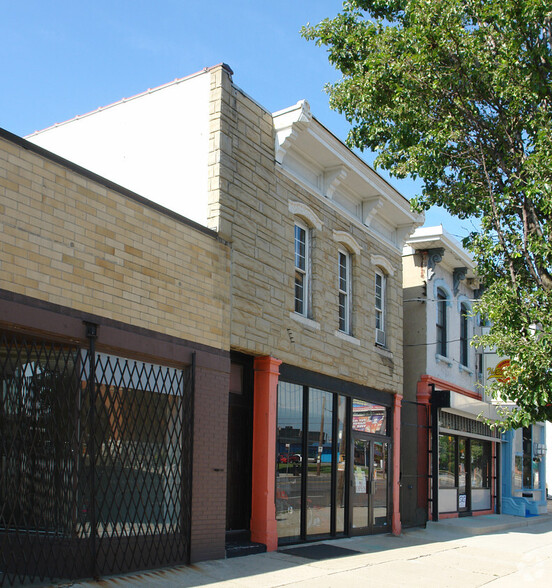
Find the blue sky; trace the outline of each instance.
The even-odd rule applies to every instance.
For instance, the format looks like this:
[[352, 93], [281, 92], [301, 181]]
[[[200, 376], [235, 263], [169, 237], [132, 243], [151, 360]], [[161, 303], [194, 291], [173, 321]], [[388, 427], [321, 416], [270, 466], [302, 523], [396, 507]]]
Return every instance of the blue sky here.
[[[195, 72], [221, 62], [227, 63], [234, 70], [234, 83], [271, 112], [307, 99], [315, 116], [340, 139], [345, 140], [349, 127], [344, 118], [329, 109], [324, 84], [339, 80], [339, 74], [328, 64], [325, 50], [303, 39], [299, 33], [301, 27], [335, 15], [341, 8], [342, 0], [281, 0], [277, 3], [258, 0], [108, 0], [0, 0], [0, 60], [3, 72], [0, 95], [0, 127], [22, 136]], [[471, 223], [454, 219], [436, 209], [426, 214], [426, 225], [443, 223], [446, 230], [459, 238], [472, 229]], [[420, 184], [405, 180], [395, 180], [378, 170], [392, 185], [409, 199], [420, 190]], [[375, 156], [365, 152], [362, 157], [371, 164]]]

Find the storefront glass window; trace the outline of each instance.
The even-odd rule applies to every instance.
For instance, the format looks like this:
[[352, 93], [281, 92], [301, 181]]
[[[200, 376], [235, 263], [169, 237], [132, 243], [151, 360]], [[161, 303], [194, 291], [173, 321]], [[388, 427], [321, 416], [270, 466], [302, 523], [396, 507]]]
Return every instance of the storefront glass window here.
[[337, 448], [337, 486], [336, 490], [337, 494], [336, 501], [336, 533], [342, 533], [345, 531], [345, 511], [346, 489], [347, 453], [347, 438], [345, 425], [346, 411], [346, 398], [342, 396], [338, 396], [338, 415], [337, 438], [338, 447]]
[[303, 387], [301, 386], [284, 382], [280, 382], [278, 389], [278, 414], [277, 437], [276, 494], [275, 501], [278, 536], [282, 538], [295, 539], [300, 539], [301, 503], [301, 480], [303, 436], [302, 426], [303, 420]]
[[490, 488], [491, 482], [491, 443], [484, 441], [473, 439], [471, 441], [471, 488]]
[[[537, 455], [533, 455], [533, 488], [537, 490], [540, 486], [540, 474], [542, 459], [543, 458]], [[541, 426], [533, 425], [532, 429], [533, 435], [533, 443], [538, 444], [543, 444], [543, 436], [544, 428]]]
[[439, 488], [456, 488], [456, 483], [455, 471], [456, 467], [456, 437], [449, 435], [439, 435]]
[[308, 439], [307, 480], [307, 535], [329, 534], [331, 529], [331, 482], [333, 461], [332, 457], [333, 403], [333, 394], [315, 389], [309, 389]]
[[523, 435], [523, 488], [532, 488], [532, 467], [533, 463], [532, 458], [532, 440], [531, 427], [524, 427], [522, 435]]
[[356, 399], [353, 402], [353, 420], [352, 427], [354, 431], [376, 434], [387, 435], [387, 420], [386, 407]]

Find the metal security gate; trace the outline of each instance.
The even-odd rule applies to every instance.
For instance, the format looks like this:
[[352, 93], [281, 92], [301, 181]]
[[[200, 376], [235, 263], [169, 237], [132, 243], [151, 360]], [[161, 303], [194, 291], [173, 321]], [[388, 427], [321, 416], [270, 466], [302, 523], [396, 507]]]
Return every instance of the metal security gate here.
[[401, 521], [404, 528], [420, 526], [425, 526], [428, 519], [429, 477], [428, 461], [430, 457], [430, 414], [428, 405], [414, 401], [403, 400], [401, 414], [401, 484], [400, 503]]
[[183, 370], [97, 353], [94, 347], [96, 325], [87, 325], [88, 348], [30, 338], [0, 330], [0, 586], [37, 581], [92, 577], [189, 561], [191, 485], [193, 365]]

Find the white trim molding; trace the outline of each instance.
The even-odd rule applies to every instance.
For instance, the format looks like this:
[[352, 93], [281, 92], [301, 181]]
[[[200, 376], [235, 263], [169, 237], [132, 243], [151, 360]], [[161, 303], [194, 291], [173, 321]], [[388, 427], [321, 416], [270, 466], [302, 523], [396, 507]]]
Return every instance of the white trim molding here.
[[289, 212], [293, 215], [299, 217], [303, 219], [312, 227], [318, 230], [322, 230], [323, 223], [310, 207], [305, 204], [301, 202], [295, 201], [290, 200], [288, 204]]
[[393, 278], [395, 271], [391, 264], [384, 256], [380, 255], [371, 255], [371, 262], [372, 264], [381, 268], [390, 276]]
[[354, 337], [353, 336], [342, 331], [337, 330], [333, 332], [335, 336], [343, 340], [355, 345], [360, 346], [360, 341], [358, 338]]
[[361, 245], [356, 241], [352, 235], [345, 231], [341, 231], [333, 230], [332, 236], [335, 241], [345, 246], [353, 253], [357, 255], [361, 253], [362, 249]]
[[295, 312], [290, 312], [290, 318], [299, 323], [303, 325], [314, 330], [320, 330], [321, 328], [320, 323], [312, 319], [306, 317]]

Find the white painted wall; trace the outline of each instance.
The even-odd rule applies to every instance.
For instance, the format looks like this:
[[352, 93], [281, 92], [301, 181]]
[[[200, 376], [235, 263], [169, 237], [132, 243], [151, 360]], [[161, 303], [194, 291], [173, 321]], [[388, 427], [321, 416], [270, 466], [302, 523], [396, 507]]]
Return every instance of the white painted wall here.
[[[475, 391], [476, 378], [475, 367], [475, 347], [469, 346], [468, 370], [460, 366], [460, 302], [465, 301], [472, 305], [473, 291], [465, 286], [465, 281], [460, 282], [458, 295], [454, 295], [452, 272], [441, 263], [435, 265], [435, 275], [427, 283], [427, 310], [426, 314], [428, 338], [427, 357], [427, 373], [462, 387]], [[448, 362], [436, 360], [436, 348], [437, 288], [441, 285], [451, 295], [450, 306], [447, 307], [447, 331], [448, 349], [447, 358]], [[475, 318], [470, 318], [468, 327], [471, 340], [475, 333]]]
[[210, 72], [201, 72], [79, 117], [29, 136], [28, 140], [205, 226], [207, 218], [207, 174], [209, 127], [208, 121]]

